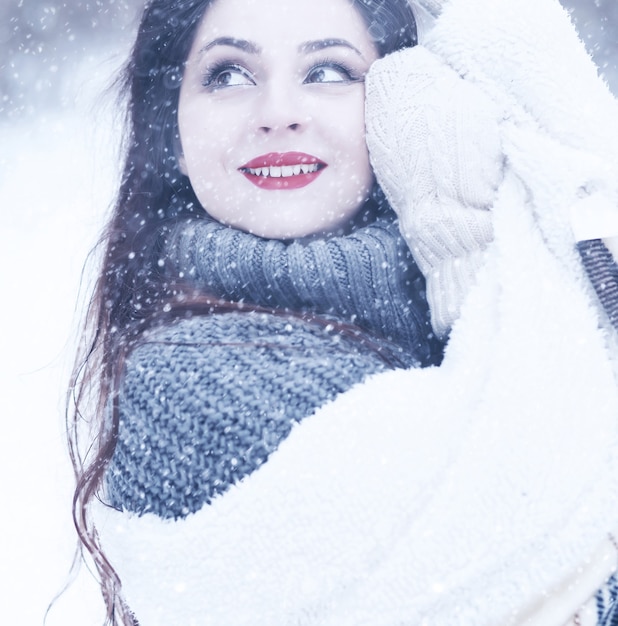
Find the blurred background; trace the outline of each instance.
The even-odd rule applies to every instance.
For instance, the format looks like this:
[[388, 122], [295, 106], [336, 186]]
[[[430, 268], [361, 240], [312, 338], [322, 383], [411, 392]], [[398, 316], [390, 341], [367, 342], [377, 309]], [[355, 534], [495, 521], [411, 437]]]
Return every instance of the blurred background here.
[[[131, 30], [142, 0], [71, 0], [63, 2], [48, 0], [5, 0], [0, 7], [0, 89], [2, 96], [0, 116], [5, 119], [13, 119], [35, 114], [43, 108], [67, 106], [66, 80], [70, 80], [70, 74], [84, 57], [98, 50], [112, 50], [122, 46]], [[571, 11], [582, 37], [614, 92], [618, 91], [618, 2], [614, 0], [562, 0], [562, 4]]]
[[85, 59], [89, 61], [105, 52], [123, 51], [144, 0], [70, 0], [66, 1], [40, 0], [5, 0], [0, 6], [0, 91], [2, 98], [0, 105], [0, 117], [6, 120], [16, 120], [35, 115], [42, 110], [54, 110], [60, 107], [72, 106], [73, 93], [67, 87], [72, 75]]
[[[48, 602], [67, 583], [74, 545], [70, 514], [72, 479], [63, 433], [65, 393], [78, 330], [80, 292], [87, 291], [90, 275], [81, 275], [84, 261], [95, 243], [112, 198], [119, 160], [117, 142], [122, 124], [110, 85], [127, 54], [143, 1], [139, 0], [1, 0], [0, 13], [0, 288], [2, 294], [0, 348], [0, 391], [2, 399], [2, 429], [0, 433], [0, 462], [3, 521], [1, 574], [4, 582], [2, 624], [41, 625]], [[614, 93], [618, 93], [618, 2], [614, 0], [564, 0], [589, 50]], [[85, 569], [49, 613], [47, 626], [87, 626], [101, 623], [102, 609], [96, 586]]]

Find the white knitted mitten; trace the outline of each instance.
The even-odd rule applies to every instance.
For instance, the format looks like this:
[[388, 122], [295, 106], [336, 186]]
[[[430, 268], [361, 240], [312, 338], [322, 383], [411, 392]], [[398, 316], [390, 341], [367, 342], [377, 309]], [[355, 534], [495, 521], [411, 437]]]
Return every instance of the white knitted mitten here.
[[492, 234], [488, 216], [482, 217], [482, 209], [490, 208], [502, 164], [517, 176], [525, 188], [543, 236], [551, 250], [573, 268], [578, 264], [573, 243], [579, 239], [613, 236], [618, 232], [618, 104], [599, 75], [559, 0], [431, 0], [432, 14], [442, 13], [419, 49], [397, 53], [375, 63], [367, 78], [367, 139], [376, 175], [399, 216], [408, 243], [426, 277], [435, 332], [443, 336], [458, 315], [459, 308], [482, 257], [482, 251]]
[[477, 87], [465, 81], [433, 54], [420, 46], [389, 55], [375, 63], [367, 78], [367, 142], [377, 179], [400, 220], [400, 228], [427, 282], [427, 292], [433, 327], [438, 336], [444, 336], [458, 317], [460, 306], [483, 260], [483, 252], [492, 238], [491, 208], [497, 188], [503, 176], [503, 162], [499, 126], [503, 116], [501, 109]]

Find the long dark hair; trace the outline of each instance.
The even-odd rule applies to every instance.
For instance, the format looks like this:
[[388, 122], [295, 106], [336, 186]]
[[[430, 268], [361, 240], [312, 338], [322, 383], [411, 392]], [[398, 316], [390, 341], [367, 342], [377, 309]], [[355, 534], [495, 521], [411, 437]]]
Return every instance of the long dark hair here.
[[[198, 25], [213, 0], [151, 0], [145, 8], [130, 57], [117, 82], [126, 112], [125, 155], [121, 184], [114, 204], [112, 216], [101, 240], [102, 258], [97, 281], [87, 312], [82, 344], [70, 386], [67, 413], [69, 447], [77, 481], [73, 502], [73, 516], [82, 549], [90, 553], [97, 570], [107, 611], [106, 624], [122, 623], [130, 626], [136, 622], [121, 598], [119, 579], [100, 547], [89, 513], [89, 504], [100, 490], [104, 474], [115, 449], [118, 427], [118, 415], [115, 396], [126, 355], [147, 327], [186, 313], [203, 314], [235, 310], [237, 306], [192, 291], [168, 276], [162, 268], [166, 229], [179, 220], [189, 218], [200, 219], [203, 212], [187, 178], [180, 172], [175, 150], [178, 140], [177, 115], [179, 92], [183, 71]], [[381, 56], [416, 44], [416, 27], [413, 14], [407, 0], [349, 0], [363, 18]], [[341, 332], [363, 337], [350, 326], [341, 324]]]

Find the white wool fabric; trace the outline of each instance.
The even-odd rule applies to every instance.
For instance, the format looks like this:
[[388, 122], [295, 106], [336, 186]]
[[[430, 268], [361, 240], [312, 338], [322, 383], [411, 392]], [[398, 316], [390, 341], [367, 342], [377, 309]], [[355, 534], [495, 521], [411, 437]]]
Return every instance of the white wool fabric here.
[[[516, 172], [533, 200], [532, 204], [551, 248], [561, 247], [560, 254], [567, 257], [574, 240], [615, 236], [618, 228], [618, 106], [578, 38], [568, 15], [557, 0], [468, 0], [445, 2], [442, 14], [431, 31], [423, 37], [423, 47], [396, 53], [376, 63], [367, 78], [367, 113], [368, 143], [375, 171], [400, 218], [408, 242], [428, 280], [428, 291], [435, 331], [443, 336], [452, 322], [482, 260], [481, 234], [489, 234], [489, 228], [479, 228], [484, 220], [481, 213], [464, 209], [479, 208], [463, 196], [468, 187], [490, 193], [496, 178], [488, 175], [491, 158], [499, 152], [506, 167]], [[448, 235], [440, 233], [440, 224], [457, 224], [444, 232], [469, 233], [474, 222], [478, 236], [460, 239], [468, 250], [454, 250]], [[453, 193], [448, 182], [460, 178], [459, 172], [470, 179]], [[425, 216], [431, 204], [430, 192], [434, 194], [431, 221]], [[573, 252], [570, 265], [576, 272], [578, 261]], [[453, 205], [463, 210], [451, 215]], [[555, 210], [542, 210], [549, 203]], [[429, 246], [432, 256], [422, 253]], [[403, 205], [402, 193], [410, 200]]]
[[484, 251], [493, 237], [491, 209], [504, 172], [499, 123], [504, 118], [500, 107], [474, 84], [465, 81], [435, 55], [420, 46], [398, 54], [393, 54], [376, 63], [367, 81], [367, 140], [376, 176], [391, 205], [398, 214], [401, 231], [426, 279], [432, 326], [439, 337], [445, 336], [459, 315], [460, 307], [484, 259]]

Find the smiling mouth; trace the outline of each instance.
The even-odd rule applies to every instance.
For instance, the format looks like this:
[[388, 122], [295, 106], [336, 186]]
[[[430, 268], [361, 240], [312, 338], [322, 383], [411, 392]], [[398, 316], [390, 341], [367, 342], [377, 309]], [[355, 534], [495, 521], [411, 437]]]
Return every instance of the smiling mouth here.
[[253, 184], [265, 190], [290, 190], [302, 188], [316, 180], [327, 165], [315, 156], [300, 152], [288, 152], [284, 153], [269, 153], [256, 157], [237, 169], [242, 174]]

